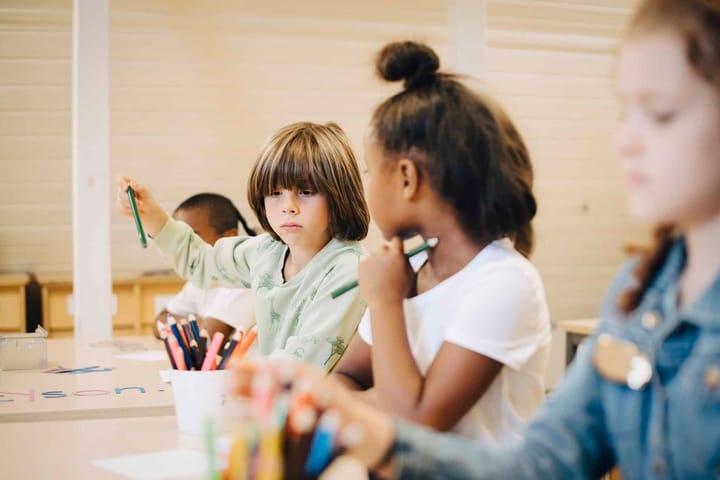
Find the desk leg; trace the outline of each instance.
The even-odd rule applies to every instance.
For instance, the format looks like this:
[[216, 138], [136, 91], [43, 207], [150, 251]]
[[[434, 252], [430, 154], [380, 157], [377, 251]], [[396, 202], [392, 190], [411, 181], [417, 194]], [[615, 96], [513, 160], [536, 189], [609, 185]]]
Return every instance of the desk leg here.
[[578, 347], [583, 340], [587, 335], [567, 332], [566, 335], [566, 366], [570, 364], [574, 357], [577, 352]]

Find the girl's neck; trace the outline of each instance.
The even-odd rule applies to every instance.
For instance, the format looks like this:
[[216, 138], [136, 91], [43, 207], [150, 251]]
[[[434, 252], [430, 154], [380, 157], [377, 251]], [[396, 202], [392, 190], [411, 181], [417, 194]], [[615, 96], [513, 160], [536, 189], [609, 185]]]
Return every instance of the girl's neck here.
[[434, 279], [439, 283], [453, 275], [463, 268], [484, 248], [485, 244], [481, 243], [467, 235], [463, 228], [455, 219], [454, 215], [445, 214], [436, 216], [429, 216], [434, 222], [421, 228], [419, 232], [425, 240], [437, 237], [440, 241], [428, 254], [429, 262]]
[[700, 298], [707, 290], [720, 273], [720, 213], [706, 221], [689, 227], [685, 232], [687, 255], [686, 265], [680, 280], [680, 295], [679, 304], [684, 305], [690, 305]]

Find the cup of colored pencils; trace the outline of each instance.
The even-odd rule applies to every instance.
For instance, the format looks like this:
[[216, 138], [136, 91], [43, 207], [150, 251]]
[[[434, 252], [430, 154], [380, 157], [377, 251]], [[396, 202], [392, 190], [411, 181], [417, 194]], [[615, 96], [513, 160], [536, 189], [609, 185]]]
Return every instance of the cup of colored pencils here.
[[226, 368], [233, 361], [243, 356], [256, 336], [256, 332], [253, 328], [246, 334], [238, 330], [225, 343], [223, 334], [217, 331], [210, 339], [206, 330], [199, 328], [194, 317], [190, 316], [189, 320], [176, 321], [174, 317], [168, 314], [167, 325], [157, 322], [157, 330], [165, 346], [172, 368], [161, 373], [161, 377], [170, 382], [172, 386], [178, 430], [185, 433], [202, 434], [208, 420], [213, 421], [217, 432], [231, 431], [235, 422], [227, 421], [237, 415], [236, 401], [228, 394], [227, 385], [232, 372]]

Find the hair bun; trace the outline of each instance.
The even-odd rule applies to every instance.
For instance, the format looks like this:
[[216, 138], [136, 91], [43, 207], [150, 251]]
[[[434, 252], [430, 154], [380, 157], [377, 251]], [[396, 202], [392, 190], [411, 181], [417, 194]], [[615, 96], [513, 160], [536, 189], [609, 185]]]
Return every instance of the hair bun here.
[[382, 48], [377, 57], [376, 64], [377, 71], [382, 78], [388, 81], [404, 80], [404, 88], [409, 89], [427, 84], [433, 81], [439, 68], [439, 56], [427, 45], [408, 41], [391, 43]]

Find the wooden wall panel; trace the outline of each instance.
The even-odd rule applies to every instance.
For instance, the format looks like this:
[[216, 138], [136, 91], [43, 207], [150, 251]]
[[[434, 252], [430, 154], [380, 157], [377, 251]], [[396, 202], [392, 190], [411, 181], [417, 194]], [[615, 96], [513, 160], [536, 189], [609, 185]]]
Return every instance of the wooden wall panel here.
[[[150, 185], [163, 206], [170, 210], [184, 198], [199, 191], [216, 191], [230, 196], [247, 216], [251, 216], [245, 200], [245, 184], [249, 168], [264, 140], [280, 126], [296, 120], [337, 121], [347, 130], [361, 159], [362, 137], [373, 107], [398, 87], [383, 85], [373, 77], [372, 56], [386, 41], [409, 38], [427, 41], [445, 58], [448, 51], [448, 19], [444, 0], [369, 0], [364, 2], [256, 0], [202, 2], [187, 0], [112, 0], [111, 5], [110, 71], [111, 89], [111, 172], [132, 175]], [[540, 210], [536, 224], [538, 245], [534, 259], [545, 279], [554, 320], [593, 316], [607, 282], [623, 259], [622, 244], [645, 237], [645, 230], [627, 218], [619, 167], [609, 144], [617, 108], [610, 89], [614, 50], [633, 3], [622, 0], [487, 0], [487, 76], [476, 85], [501, 100], [524, 134], [535, 163]], [[0, 0], [0, 199], [0, 270], [69, 274], [71, 266], [71, 144], [70, 140], [71, 0]], [[165, 262], [151, 249], [140, 249], [132, 222], [114, 213], [111, 226], [114, 275], [166, 268]], [[371, 248], [381, 241], [374, 227], [366, 244]]]
[[[164, 207], [170, 210], [184, 198], [200, 191], [216, 191], [231, 197], [247, 217], [252, 217], [245, 200], [245, 184], [250, 166], [266, 137], [283, 125], [297, 120], [336, 121], [346, 129], [359, 153], [371, 108], [392, 90], [373, 78], [372, 56], [387, 41], [411, 37], [426, 41], [444, 53], [447, 48], [446, 2], [406, 0], [389, 3], [379, 0], [353, 3], [316, 0], [297, 2], [259, 0], [199, 2], [192, 0], [112, 0], [111, 7], [110, 68], [111, 133], [110, 148], [112, 173], [132, 175], [149, 184]], [[5, 174], [0, 177], [0, 270], [67, 274], [71, 268], [71, 40], [72, 0], [0, 0], [0, 166]], [[132, 222], [114, 213], [111, 226], [114, 276], [166, 268], [164, 260], [152, 250], [140, 250]], [[378, 244], [378, 235], [374, 228], [368, 243]]]
[[633, 2], [610, 0], [581, 1], [557, 0], [529, 1], [487, 0], [487, 89], [497, 96], [515, 120], [527, 143], [534, 161], [539, 212], [536, 223], [537, 247], [533, 259], [543, 275], [554, 321], [572, 318], [587, 318], [595, 316], [602, 296], [617, 268], [625, 259], [622, 248], [627, 242], [638, 242], [646, 239], [646, 229], [632, 222], [627, 213], [619, 163], [611, 146], [614, 125], [619, 111], [611, 90], [613, 59], [623, 27], [629, 16]]

